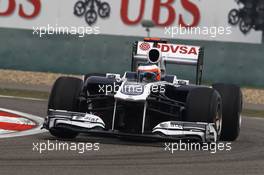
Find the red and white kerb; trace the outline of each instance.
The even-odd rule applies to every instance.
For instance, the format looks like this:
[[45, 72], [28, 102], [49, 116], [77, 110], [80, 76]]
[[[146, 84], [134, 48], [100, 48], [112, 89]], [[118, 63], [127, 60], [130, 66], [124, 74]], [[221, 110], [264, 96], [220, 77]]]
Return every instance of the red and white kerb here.
[[22, 116], [15, 114], [3, 111], [0, 110], [0, 134], [10, 133], [15, 132], [25, 131], [30, 130], [38, 126], [37, 125], [37, 124], [31, 120]]

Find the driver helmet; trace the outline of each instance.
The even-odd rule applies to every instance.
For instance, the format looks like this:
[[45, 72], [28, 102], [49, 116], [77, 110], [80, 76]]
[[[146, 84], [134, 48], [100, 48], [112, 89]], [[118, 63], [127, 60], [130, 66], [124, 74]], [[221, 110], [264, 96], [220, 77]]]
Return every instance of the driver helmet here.
[[137, 72], [139, 77], [142, 81], [160, 81], [161, 79], [161, 70], [157, 65], [153, 64], [148, 64], [146, 65], [141, 65], [137, 68]]

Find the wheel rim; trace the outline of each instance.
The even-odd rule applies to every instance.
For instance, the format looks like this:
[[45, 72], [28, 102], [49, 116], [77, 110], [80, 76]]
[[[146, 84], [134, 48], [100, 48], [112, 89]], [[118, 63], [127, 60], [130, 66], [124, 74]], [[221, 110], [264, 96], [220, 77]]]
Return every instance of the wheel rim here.
[[215, 119], [215, 127], [218, 137], [221, 135], [222, 125], [222, 119], [220, 104], [219, 104], [217, 108], [217, 111]]
[[239, 115], [239, 124], [238, 128], [240, 129], [241, 128], [242, 118], [240, 114]]

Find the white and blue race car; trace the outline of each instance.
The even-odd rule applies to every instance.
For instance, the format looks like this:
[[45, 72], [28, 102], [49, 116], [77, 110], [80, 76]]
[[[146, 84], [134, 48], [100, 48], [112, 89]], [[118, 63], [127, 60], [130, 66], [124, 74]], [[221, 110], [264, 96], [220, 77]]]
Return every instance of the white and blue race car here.
[[[132, 137], [155, 140], [186, 140], [206, 142], [215, 142], [219, 140], [233, 141], [238, 137], [241, 123], [242, 99], [242, 94], [240, 88], [235, 85], [225, 84], [221, 83], [215, 84], [210, 87], [201, 85], [203, 65], [203, 47], [174, 44], [170, 44], [165, 41], [158, 39], [147, 38], [143, 41], [136, 41], [133, 47], [131, 70], [123, 75], [109, 73], [107, 74], [91, 74], [85, 75], [83, 79], [68, 77], [60, 77], [55, 82], [50, 95], [48, 106], [48, 113], [43, 127], [50, 131], [51, 134], [59, 138], [74, 138], [80, 133], [86, 133], [97, 136]], [[192, 84], [187, 80], [180, 79], [175, 75], [169, 75], [166, 71], [166, 64], [177, 64], [192, 65], [196, 67], [196, 84]]]

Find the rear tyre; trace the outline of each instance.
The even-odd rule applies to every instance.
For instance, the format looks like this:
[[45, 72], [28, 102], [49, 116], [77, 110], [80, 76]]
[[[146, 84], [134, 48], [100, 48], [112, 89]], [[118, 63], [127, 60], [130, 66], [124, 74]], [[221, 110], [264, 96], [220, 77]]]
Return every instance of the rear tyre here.
[[[79, 102], [78, 98], [80, 94], [83, 83], [81, 79], [69, 77], [61, 77], [56, 80], [56, 81], [53, 86], [49, 99], [48, 105], [48, 109], [60, 110], [73, 111], [78, 111]], [[50, 133], [54, 136], [61, 138], [74, 138], [79, 134], [70, 130], [63, 129], [51, 128]]]
[[223, 106], [222, 110], [223, 122], [222, 127], [222, 131], [220, 139], [224, 141], [232, 141], [236, 140], [239, 135], [241, 123], [241, 116], [240, 116], [242, 109], [243, 102], [242, 93], [240, 87], [239, 87], [235, 85], [219, 84], [215, 84], [214, 83], [213, 88], [217, 90], [221, 96], [222, 100], [222, 106]]
[[221, 134], [222, 122], [222, 115], [221, 110], [222, 112], [221, 98], [218, 92], [215, 90], [211, 88], [202, 87], [200, 88], [196, 88], [190, 91], [187, 97], [186, 108], [186, 121], [193, 122], [198, 122], [215, 123], [215, 128], [218, 136], [218, 140], [220, 135]]

